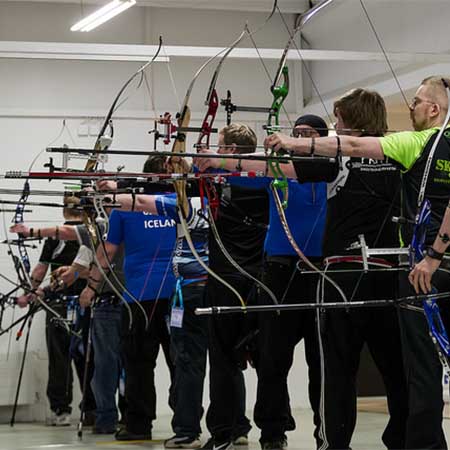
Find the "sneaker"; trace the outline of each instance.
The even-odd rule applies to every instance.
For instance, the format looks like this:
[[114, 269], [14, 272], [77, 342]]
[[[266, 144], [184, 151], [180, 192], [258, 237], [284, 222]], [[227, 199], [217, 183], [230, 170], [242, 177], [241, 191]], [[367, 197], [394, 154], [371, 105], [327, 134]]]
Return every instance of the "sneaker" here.
[[128, 431], [127, 428], [120, 428], [115, 434], [115, 439], [119, 441], [130, 441], [147, 440], [151, 440], [152, 436], [151, 432], [139, 434]]
[[219, 443], [214, 440], [214, 438], [210, 438], [202, 448], [202, 449], [221, 450], [234, 450], [233, 442], [228, 441]]
[[53, 411], [51, 411], [50, 414], [50, 416], [46, 417], [46, 426], [55, 426], [56, 424], [56, 413]]
[[60, 427], [69, 426], [71, 425], [71, 414], [66, 412], [67, 413], [62, 413], [58, 415], [56, 415], [54, 426]]
[[261, 443], [261, 449], [264, 450], [285, 450], [287, 447], [287, 442], [286, 438], [281, 440]]
[[197, 437], [181, 436], [176, 436], [176, 435], [171, 438], [165, 441], [163, 446], [166, 448], [181, 448], [192, 449], [201, 447], [201, 442], [198, 436]]
[[248, 436], [246, 435], [240, 435], [242, 436], [238, 436], [233, 440], [233, 444], [237, 446], [247, 446], [249, 445]]

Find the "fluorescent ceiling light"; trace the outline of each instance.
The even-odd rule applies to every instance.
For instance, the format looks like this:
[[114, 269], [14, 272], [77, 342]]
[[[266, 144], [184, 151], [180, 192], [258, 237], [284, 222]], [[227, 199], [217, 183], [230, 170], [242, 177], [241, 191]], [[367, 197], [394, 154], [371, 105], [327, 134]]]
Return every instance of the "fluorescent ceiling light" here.
[[77, 31], [88, 32], [109, 20], [124, 11], [136, 4], [136, 0], [114, 0], [112, 1], [85, 18], [80, 21], [71, 27], [71, 31]]

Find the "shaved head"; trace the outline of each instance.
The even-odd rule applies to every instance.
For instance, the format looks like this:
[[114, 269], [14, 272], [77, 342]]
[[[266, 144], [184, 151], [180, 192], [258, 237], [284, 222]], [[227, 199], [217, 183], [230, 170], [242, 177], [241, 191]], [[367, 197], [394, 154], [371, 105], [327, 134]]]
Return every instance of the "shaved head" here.
[[442, 110], [447, 111], [448, 107], [448, 99], [447, 95], [446, 88], [442, 80], [444, 79], [450, 87], [450, 79], [445, 77], [436, 76], [432, 76], [424, 79], [421, 83], [422, 86], [424, 86], [424, 92], [431, 101], [439, 105]]

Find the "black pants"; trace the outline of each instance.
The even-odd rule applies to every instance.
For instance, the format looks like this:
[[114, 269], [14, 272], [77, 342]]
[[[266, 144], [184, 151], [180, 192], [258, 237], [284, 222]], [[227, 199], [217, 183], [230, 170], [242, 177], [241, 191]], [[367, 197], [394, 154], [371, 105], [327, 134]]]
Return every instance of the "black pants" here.
[[[245, 414], [245, 385], [242, 370], [244, 361], [242, 348], [237, 348], [248, 333], [247, 319], [244, 315], [236, 314], [237, 315], [211, 316], [209, 322], [209, 351], [210, 373], [210, 403], [206, 418], [207, 427], [212, 437], [219, 442], [230, 441], [235, 437], [247, 434], [251, 428], [250, 423]], [[209, 306], [237, 306], [238, 301], [234, 294], [215, 279], [209, 277], [207, 288], [207, 302]], [[232, 285], [242, 296], [246, 300], [253, 287], [253, 282], [239, 275], [231, 275], [221, 274], [222, 278]]]
[[[436, 350], [429, 336], [429, 330], [426, 319], [423, 313], [400, 308], [399, 315], [409, 402], [409, 413], [406, 432], [406, 449], [448, 449], [442, 427], [443, 411], [442, 366], [438, 358]], [[433, 284], [440, 292], [448, 291], [450, 287], [450, 276], [449, 272], [437, 271], [432, 280]], [[438, 301], [446, 330], [450, 332], [450, 308], [449, 299], [446, 298]], [[407, 279], [407, 273], [401, 275], [400, 282], [400, 296], [413, 295], [413, 290]]]
[[[285, 432], [295, 429], [295, 422], [291, 414], [287, 378], [292, 365], [295, 347], [301, 340], [305, 340], [306, 359], [309, 371], [309, 398], [314, 414], [314, 423], [319, 426], [318, 406], [320, 390], [320, 362], [314, 330], [314, 316], [313, 311], [291, 311], [279, 313], [260, 313], [259, 320], [259, 357], [257, 365], [258, 382], [257, 399], [254, 411], [255, 424], [261, 429], [261, 443], [279, 441], [285, 439]], [[316, 279], [314, 275], [301, 275], [296, 269], [296, 262], [298, 258], [284, 257], [277, 262], [265, 262], [263, 281], [276, 295], [280, 303], [298, 303], [311, 300], [312, 292]], [[271, 300], [264, 294], [260, 296], [260, 304], [271, 304]], [[307, 380], [296, 380], [301, 383]]]
[[202, 399], [206, 366], [207, 342], [207, 322], [205, 316], [196, 316], [194, 312], [196, 308], [204, 307], [205, 301], [205, 285], [187, 285], [182, 288], [184, 303], [183, 323], [181, 328], [175, 327], [170, 327], [171, 341], [171, 353], [175, 367], [175, 374], [173, 386], [174, 415], [172, 421], [172, 428], [177, 436], [198, 437], [201, 432], [200, 422], [203, 415]]
[[[381, 373], [386, 389], [390, 418], [382, 437], [384, 443], [388, 449], [405, 449], [405, 431], [408, 406], [406, 391], [406, 382], [403, 371], [402, 356], [397, 311], [394, 307], [379, 307], [349, 310], [339, 309], [320, 313], [321, 340], [324, 363], [324, 376], [321, 397], [321, 414], [324, 419], [316, 436], [320, 449], [348, 449], [356, 423], [357, 407], [356, 380], [362, 347], [366, 343], [377, 367]], [[348, 299], [363, 300], [394, 298], [397, 291], [397, 272], [370, 272], [362, 274], [360, 264], [342, 263], [331, 266], [331, 270], [354, 269], [360, 271], [335, 274], [329, 274], [344, 291]], [[324, 301], [341, 301], [335, 288], [325, 281]]]
[[[53, 319], [53, 315], [47, 312], [46, 317], [46, 340], [49, 360], [48, 367], [48, 372], [47, 395], [50, 405], [51, 410], [57, 414], [66, 413], [71, 413], [73, 379], [72, 364], [73, 359], [78, 377], [81, 391], [83, 387], [83, 383], [85, 360], [85, 345], [87, 342], [87, 335], [89, 331], [89, 313], [87, 312], [80, 322], [80, 329], [82, 330], [83, 342], [78, 342], [81, 346], [77, 346], [74, 338], [69, 335], [64, 327], [60, 326]], [[85, 404], [84, 411], [95, 411], [95, 400], [89, 383], [93, 373], [93, 361], [91, 361], [88, 372], [88, 380], [85, 393], [83, 395]], [[51, 303], [50, 306], [63, 317], [67, 317], [67, 308], [65, 304], [61, 303]], [[77, 350], [73, 351], [76, 346]]]
[[126, 418], [126, 424], [128, 431], [138, 434], [148, 434], [152, 428], [152, 422], [156, 417], [156, 393], [154, 379], [154, 371], [160, 346], [162, 347], [171, 378], [173, 380], [174, 369], [170, 356], [170, 342], [168, 328], [166, 320], [168, 309], [168, 299], [160, 299], [156, 301], [146, 301], [140, 302], [146, 312], [147, 316], [151, 321], [147, 330], [145, 328], [145, 321], [142, 313], [137, 304], [130, 304], [133, 315], [133, 327], [129, 330], [129, 313], [124, 309], [122, 316], [122, 349], [125, 372], [125, 395], [127, 403]]

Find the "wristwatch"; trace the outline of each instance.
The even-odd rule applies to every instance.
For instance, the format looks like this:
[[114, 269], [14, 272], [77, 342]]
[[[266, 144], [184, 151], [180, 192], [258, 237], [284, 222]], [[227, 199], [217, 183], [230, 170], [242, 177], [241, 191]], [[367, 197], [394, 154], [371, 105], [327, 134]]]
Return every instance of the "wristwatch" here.
[[428, 256], [433, 259], [439, 260], [440, 261], [443, 259], [444, 255], [444, 253], [438, 252], [431, 246], [429, 246], [426, 251], [427, 255]]

